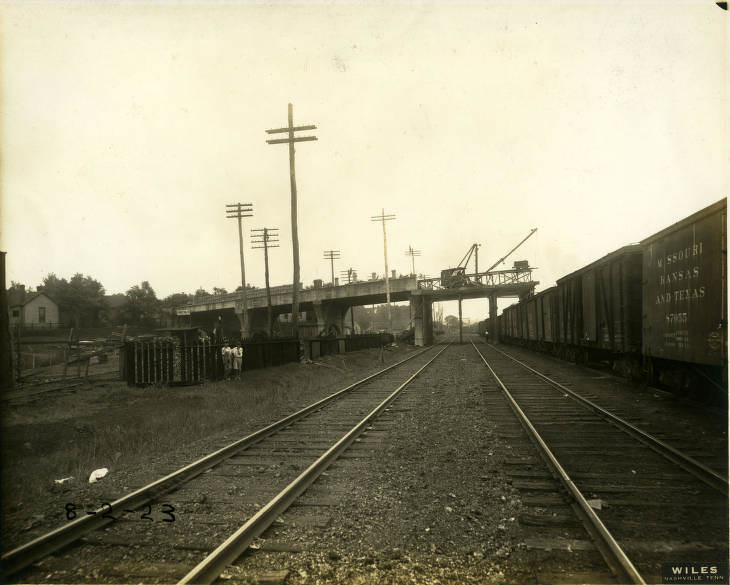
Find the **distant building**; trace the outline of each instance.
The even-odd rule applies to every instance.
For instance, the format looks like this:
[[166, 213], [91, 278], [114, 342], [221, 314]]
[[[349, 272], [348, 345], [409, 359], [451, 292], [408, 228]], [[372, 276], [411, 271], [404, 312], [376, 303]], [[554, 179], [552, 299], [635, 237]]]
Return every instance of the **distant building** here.
[[17, 326], [26, 327], [55, 327], [59, 325], [59, 309], [57, 303], [43, 292], [27, 293], [23, 289], [19, 291], [8, 291], [8, 300], [9, 322], [11, 327]]

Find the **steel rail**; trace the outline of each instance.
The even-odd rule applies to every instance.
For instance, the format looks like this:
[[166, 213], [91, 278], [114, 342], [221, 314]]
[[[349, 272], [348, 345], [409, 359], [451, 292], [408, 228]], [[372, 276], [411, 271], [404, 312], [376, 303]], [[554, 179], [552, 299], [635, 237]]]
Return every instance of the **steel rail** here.
[[494, 350], [509, 358], [534, 374], [543, 379], [557, 389], [568, 394], [580, 403], [634, 438], [640, 441], [662, 456], [676, 464], [708, 485], [728, 496], [728, 479], [706, 465], [657, 438], [627, 421], [615, 415], [593, 402], [538, 371], [515, 357], [503, 351], [492, 346]]
[[291, 505], [319, 476], [366, 428], [418, 375], [450, 346], [446, 346], [404, 382], [303, 472], [236, 531], [179, 581], [177, 585], [196, 584], [209, 584], [214, 582], [225, 568], [245, 552], [253, 540], [263, 533], [276, 519], [288, 509]]
[[633, 564], [590, 505], [554, 455], [517, 402], [483, 355], [472, 341], [472, 345], [497, 382], [513, 410], [552, 469], [554, 474], [568, 491], [579, 508], [584, 524], [598, 545], [599, 550], [609, 566], [616, 574], [620, 583], [630, 583], [638, 585], [646, 585], [645, 581]]
[[324, 398], [253, 433], [215, 451], [111, 503], [108, 509], [104, 507], [97, 509], [93, 514], [81, 517], [5, 553], [0, 556], [0, 573], [5, 577], [22, 569], [62, 547], [74, 542], [90, 532], [115, 521], [109, 517], [114, 509], [136, 509], [169, 492], [239, 452], [253, 445], [335, 400], [344, 394], [429, 351], [432, 347], [428, 347], [402, 360], [351, 384]]

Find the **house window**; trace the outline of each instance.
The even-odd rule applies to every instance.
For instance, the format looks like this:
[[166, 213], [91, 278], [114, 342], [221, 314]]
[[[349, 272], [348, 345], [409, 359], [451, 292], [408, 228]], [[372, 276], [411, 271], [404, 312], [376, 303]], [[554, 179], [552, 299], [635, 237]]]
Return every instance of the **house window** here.
[[12, 317], [15, 318], [19, 318], [20, 314], [20, 310], [18, 309], [13, 309], [12, 312]]
[[38, 309], [39, 313], [39, 317], [38, 321], [41, 325], [46, 323], [46, 307], [39, 307]]

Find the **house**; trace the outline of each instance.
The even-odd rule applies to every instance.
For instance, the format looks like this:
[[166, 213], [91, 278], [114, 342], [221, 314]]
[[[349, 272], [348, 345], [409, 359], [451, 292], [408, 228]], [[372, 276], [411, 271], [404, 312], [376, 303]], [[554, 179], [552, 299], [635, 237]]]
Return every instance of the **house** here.
[[59, 323], [59, 309], [57, 303], [43, 292], [27, 293], [23, 290], [8, 292], [9, 323], [11, 327], [17, 326], [26, 327], [57, 327]]

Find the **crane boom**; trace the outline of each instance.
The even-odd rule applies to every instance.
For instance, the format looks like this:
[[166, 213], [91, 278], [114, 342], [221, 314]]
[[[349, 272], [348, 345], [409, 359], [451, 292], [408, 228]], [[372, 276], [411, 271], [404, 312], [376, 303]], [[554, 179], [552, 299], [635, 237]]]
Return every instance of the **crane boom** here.
[[469, 249], [457, 266], [466, 268], [467, 265], [472, 255], [475, 251], [479, 245], [475, 242]]
[[533, 228], [527, 236], [522, 240], [505, 255], [492, 265], [486, 272], [490, 272], [494, 268], [501, 263], [508, 257], [524, 243], [528, 239], [536, 232], [538, 228]]

